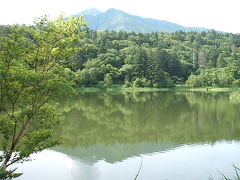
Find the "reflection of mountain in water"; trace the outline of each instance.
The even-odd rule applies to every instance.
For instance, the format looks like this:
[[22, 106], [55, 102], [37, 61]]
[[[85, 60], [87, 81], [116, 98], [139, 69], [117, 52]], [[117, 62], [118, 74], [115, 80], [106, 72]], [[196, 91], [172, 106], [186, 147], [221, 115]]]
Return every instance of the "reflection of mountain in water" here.
[[56, 147], [55, 149], [70, 155], [78, 157], [89, 162], [94, 162], [100, 159], [104, 159], [109, 162], [113, 162], [120, 161], [129, 157], [147, 153], [151, 153], [175, 147], [180, 144], [206, 142], [214, 142], [220, 140], [235, 140], [240, 138], [240, 125], [239, 116], [240, 118], [239, 106], [229, 101], [228, 94], [218, 93], [209, 94], [203, 93], [186, 93], [162, 92], [160, 93], [128, 93], [124, 94], [90, 93], [83, 94], [73, 98], [63, 100], [60, 104], [59, 111], [64, 112], [65, 119], [61, 126], [57, 131], [62, 138], [64, 143], [61, 147]]
[[76, 158], [80, 158], [81, 160], [86, 162], [89, 163], [95, 163], [100, 160], [105, 160], [106, 162], [113, 163], [121, 161], [134, 156], [138, 156], [142, 154], [151, 154], [155, 152], [166, 151], [168, 150], [176, 147], [176, 145], [172, 144], [157, 144], [145, 142], [140, 142], [142, 143], [128, 144], [123, 144], [105, 145], [107, 146], [100, 145], [96, 145], [88, 147], [82, 147], [68, 148], [63, 146], [57, 147], [54, 148], [55, 151], [61, 152], [69, 155]]

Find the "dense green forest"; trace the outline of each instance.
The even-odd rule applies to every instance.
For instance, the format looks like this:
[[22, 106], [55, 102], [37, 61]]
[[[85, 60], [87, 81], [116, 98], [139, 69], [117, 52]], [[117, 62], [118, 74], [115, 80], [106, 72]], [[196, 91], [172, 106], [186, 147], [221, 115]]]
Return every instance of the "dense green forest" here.
[[75, 63], [67, 67], [76, 72], [77, 85], [82, 86], [109, 86], [113, 84], [125, 84], [125, 86], [148, 87], [171, 87], [175, 84], [181, 84], [186, 82], [189, 86], [198, 87], [208, 86], [227, 87], [240, 86], [239, 75], [240, 55], [238, 48], [240, 45], [240, 35], [218, 33], [214, 31], [198, 33], [194, 32], [184, 32], [182, 31], [174, 33], [152, 33], [148, 34], [119, 32], [107, 32], [109, 31], [100, 32], [88, 31], [84, 39], [80, 43], [84, 50], [80, 52], [73, 62]]
[[[220, 33], [213, 30], [208, 32], [188, 32], [180, 31], [173, 33], [144, 33], [106, 31], [98, 32], [86, 29], [85, 36], [77, 42], [80, 49], [77, 54], [69, 59], [60, 59], [59, 62], [65, 67], [70, 79], [75, 81], [77, 87], [110, 87], [114, 85], [123, 85], [126, 87], [172, 87], [177, 84], [185, 84], [190, 87], [240, 87], [240, 53], [239, 49], [240, 43], [240, 34]], [[8, 27], [2, 25], [0, 29], [1, 36], [7, 35], [8, 31]]]

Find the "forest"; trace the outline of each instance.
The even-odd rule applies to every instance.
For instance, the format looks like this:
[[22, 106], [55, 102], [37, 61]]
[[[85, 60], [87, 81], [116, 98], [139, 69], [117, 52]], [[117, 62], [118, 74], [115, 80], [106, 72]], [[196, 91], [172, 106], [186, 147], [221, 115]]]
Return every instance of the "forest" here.
[[87, 31], [86, 37], [78, 43], [83, 48], [71, 62], [72, 64], [65, 65], [74, 72], [73, 74], [78, 86], [90, 86], [108, 87], [117, 84], [124, 84], [126, 88], [130, 86], [139, 87], [172, 87], [176, 84], [186, 84], [191, 87], [204, 87], [208, 86], [219, 87], [239, 87], [240, 83], [239, 79], [240, 75], [239, 67], [240, 59], [240, 53], [237, 51], [240, 44], [240, 35], [218, 33], [214, 31], [198, 33], [193, 32], [159, 33], [143, 34], [139, 33], [113, 32], [104, 31], [104, 32]]
[[[76, 87], [100, 87], [104, 88], [108, 87], [124, 85], [124, 87], [152, 87], [156, 88], [169, 87], [173, 87], [176, 85], [184, 85], [188, 87], [240, 87], [240, 35], [238, 34], [216, 32], [212, 30], [208, 32], [188, 32], [180, 31], [173, 33], [144, 33], [107, 31], [98, 32], [83, 28], [84, 36], [74, 45], [78, 46], [78, 50], [76, 54], [67, 59], [59, 59], [59, 63], [65, 68], [65, 72], [68, 76], [69, 80], [74, 81]], [[0, 36], [8, 36], [8, 26], [0, 26]]]

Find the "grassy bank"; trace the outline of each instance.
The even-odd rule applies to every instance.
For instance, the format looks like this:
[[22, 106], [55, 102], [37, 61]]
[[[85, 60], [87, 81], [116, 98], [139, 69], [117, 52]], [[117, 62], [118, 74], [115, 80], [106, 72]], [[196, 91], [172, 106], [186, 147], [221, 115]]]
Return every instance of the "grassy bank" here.
[[180, 91], [193, 92], [228, 92], [239, 91], [240, 89], [240, 88], [227, 88], [211, 87], [197, 88], [181, 87], [177, 87], [173, 89], [176, 91]]
[[169, 91], [186, 92], [227, 92], [240, 91], [240, 88], [218, 88], [210, 87], [200, 88], [196, 88], [182, 87], [178, 86], [173, 88], [153, 88], [143, 87], [145, 88], [139, 87], [130, 87], [126, 88], [122, 86], [114, 86], [116, 87], [107, 88], [89, 87], [85, 87], [77, 88], [77, 92], [81, 93], [82, 92], [99, 92], [103, 91], [108, 92], [165, 92]]

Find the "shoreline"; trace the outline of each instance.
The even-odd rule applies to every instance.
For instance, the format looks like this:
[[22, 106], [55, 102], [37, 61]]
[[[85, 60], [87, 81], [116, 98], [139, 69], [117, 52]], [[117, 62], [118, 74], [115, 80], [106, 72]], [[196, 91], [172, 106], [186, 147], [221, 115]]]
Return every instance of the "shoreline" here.
[[117, 86], [115, 87], [106, 88], [92, 87], [84, 87], [76, 88], [77, 93], [86, 92], [99, 92], [103, 91], [108, 92], [171, 92], [169, 91], [176, 92], [204, 92], [208, 93], [215, 92], [229, 92], [240, 91], [240, 88], [222, 88], [214, 87], [196, 88], [182, 87], [164, 88], [154, 88], [142, 87], [144, 88], [138, 87], [130, 87], [126, 88], [121, 86]]

